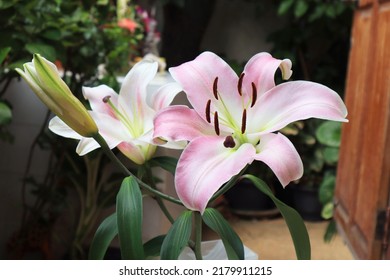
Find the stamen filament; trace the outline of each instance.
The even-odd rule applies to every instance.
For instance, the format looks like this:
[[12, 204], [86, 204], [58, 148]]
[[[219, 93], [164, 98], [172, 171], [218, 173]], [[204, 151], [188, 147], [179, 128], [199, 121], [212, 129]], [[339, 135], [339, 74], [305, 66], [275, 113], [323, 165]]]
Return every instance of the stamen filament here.
[[240, 75], [237, 87], [239, 95], [242, 96], [242, 86], [243, 80], [245, 73], [241, 73], [241, 75]]
[[213, 92], [214, 96], [216, 99], [217, 101], [218, 99], [218, 89], [217, 91], [218, 83], [218, 77], [216, 77], [213, 83]]
[[211, 105], [211, 100], [208, 100], [206, 107], [205, 116], [206, 114], [206, 119], [208, 123], [211, 123], [210, 109]]
[[108, 103], [108, 104], [112, 109], [116, 117], [116, 118], [120, 119], [125, 126], [130, 132], [133, 136], [136, 135], [140, 135], [136, 133], [135, 129], [126, 116], [121, 113], [118, 109], [112, 102], [110, 99], [110, 96], [107, 96], [102, 99], [103, 102]]
[[214, 125], [215, 131], [218, 136], [220, 135], [219, 123], [218, 116], [218, 112], [216, 111], [214, 115]]
[[244, 109], [242, 117], [241, 133], [244, 134], [246, 130], [246, 120], [247, 116], [246, 109]]
[[252, 99], [251, 106], [252, 108], [255, 104], [257, 100], [257, 89], [254, 83], [253, 82], [251, 83], [252, 87]]

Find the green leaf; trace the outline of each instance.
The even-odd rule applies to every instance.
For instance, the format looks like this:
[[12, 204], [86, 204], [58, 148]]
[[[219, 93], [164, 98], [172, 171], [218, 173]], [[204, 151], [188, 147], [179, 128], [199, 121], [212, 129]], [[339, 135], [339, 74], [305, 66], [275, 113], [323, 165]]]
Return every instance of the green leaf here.
[[327, 203], [333, 201], [334, 190], [335, 186], [336, 179], [335, 175], [330, 173], [326, 173], [319, 187], [319, 199], [321, 203], [325, 205]]
[[281, 2], [278, 8], [277, 14], [280, 16], [280, 15], [284, 15], [290, 8], [294, 2], [294, 0], [285, 0]]
[[144, 252], [142, 240], [142, 194], [138, 184], [134, 177], [130, 176], [123, 180], [120, 190], [117, 196], [117, 204], [116, 208], [117, 216], [118, 233], [121, 251], [122, 259], [144, 259]]
[[7, 47], [5, 48], [1, 48], [0, 51], [0, 63], [1, 65], [8, 54], [11, 49], [11, 47]]
[[167, 234], [163, 242], [161, 249], [160, 259], [173, 260], [177, 259], [182, 251], [187, 245], [191, 235], [192, 223], [192, 211], [187, 210], [182, 213], [173, 224]]
[[178, 160], [177, 158], [166, 156], [158, 156], [160, 157], [155, 157], [150, 160], [149, 162], [152, 166], [156, 166], [160, 167], [174, 175], [175, 173], [176, 168]]
[[331, 165], [337, 163], [339, 158], [339, 148], [335, 147], [325, 147], [322, 152], [323, 152], [323, 157], [326, 163]]
[[316, 136], [319, 142], [322, 144], [332, 147], [339, 147], [340, 145], [341, 131], [341, 123], [339, 122], [329, 121], [325, 121], [317, 128], [316, 132]]
[[118, 232], [117, 223], [117, 217], [116, 212], [108, 217], [101, 223], [96, 231], [89, 250], [89, 259], [94, 260], [101, 260], [103, 259], [108, 248], [110, 244]]
[[159, 256], [161, 250], [162, 244], [165, 238], [165, 235], [160, 235], [146, 242], [144, 245], [145, 256], [148, 257], [154, 257]]
[[328, 243], [332, 241], [333, 237], [334, 238], [337, 233], [337, 229], [335, 220], [332, 219], [329, 223], [325, 231], [324, 237], [324, 241]]
[[276, 198], [265, 182], [258, 178], [252, 175], [244, 175], [243, 178], [246, 178], [252, 181], [257, 188], [272, 199], [284, 218], [289, 229], [294, 245], [296, 253], [297, 258], [301, 260], [309, 260], [311, 257], [311, 249], [309, 236], [305, 225], [301, 217], [296, 210], [288, 206], [280, 200]]
[[25, 47], [28, 52], [33, 55], [33, 54], [37, 53], [44, 57], [48, 60], [51, 61], [55, 61], [57, 57], [56, 56], [56, 51], [54, 47], [53, 46], [41, 43], [27, 43]]
[[309, 17], [309, 22], [311, 22], [315, 20], [320, 18], [324, 13], [325, 10], [324, 5], [317, 5], [314, 11], [314, 12], [311, 13]]
[[42, 34], [42, 36], [50, 40], [57, 41], [59, 41], [62, 37], [61, 31], [58, 29], [52, 28], [45, 30]]
[[294, 14], [296, 18], [299, 18], [303, 16], [307, 11], [309, 7], [308, 3], [304, 0], [298, 0], [298, 1], [295, 5]]
[[237, 260], [238, 259], [243, 260], [245, 257], [244, 252], [244, 248], [242, 242], [240, 238], [231, 227], [221, 214], [216, 210], [212, 208], [207, 208], [204, 212], [202, 217], [204, 222], [208, 226], [220, 236], [223, 242], [228, 258]]
[[0, 101], [0, 126], [3, 125], [8, 124], [12, 119], [12, 112], [9, 106], [5, 103]]
[[327, 219], [329, 219], [333, 217], [333, 214], [334, 206], [333, 202], [328, 202], [330, 203], [325, 204], [322, 209], [321, 214], [322, 218]]

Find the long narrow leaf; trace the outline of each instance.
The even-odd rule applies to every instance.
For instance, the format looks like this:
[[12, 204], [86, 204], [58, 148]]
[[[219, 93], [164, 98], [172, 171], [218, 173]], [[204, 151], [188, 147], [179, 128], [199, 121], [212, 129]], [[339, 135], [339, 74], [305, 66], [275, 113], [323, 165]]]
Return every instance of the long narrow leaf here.
[[182, 213], [173, 224], [167, 234], [163, 242], [161, 249], [161, 259], [174, 260], [178, 259], [179, 255], [188, 243], [191, 234], [192, 224], [192, 211], [187, 210]]
[[116, 212], [105, 219], [99, 226], [95, 234], [90, 247], [89, 254], [89, 259], [94, 260], [101, 260], [103, 259], [110, 244], [114, 238], [118, 234], [117, 221], [117, 217]]
[[165, 235], [160, 235], [146, 242], [144, 245], [145, 256], [148, 257], [154, 257], [159, 256], [161, 250], [162, 244], [165, 238]]
[[160, 157], [155, 157], [148, 162], [153, 166], [157, 166], [160, 167], [174, 175], [175, 173], [176, 168], [178, 160], [177, 158], [166, 156], [158, 156]]
[[244, 175], [243, 178], [246, 178], [252, 181], [258, 189], [271, 198], [281, 213], [285, 220], [290, 232], [294, 245], [296, 253], [297, 259], [303, 260], [307, 260], [311, 258], [311, 249], [309, 236], [305, 225], [301, 217], [296, 210], [288, 206], [280, 200], [276, 198], [265, 182], [258, 178], [252, 175]]
[[117, 197], [117, 208], [116, 206], [118, 231], [122, 259], [144, 259], [144, 252], [142, 240], [142, 194], [136, 180], [131, 176], [124, 179]]
[[207, 208], [204, 212], [203, 216], [203, 220], [207, 226], [208, 226], [220, 236], [224, 245], [227, 255], [229, 259], [239, 259], [243, 260], [245, 256], [244, 255], [244, 248], [242, 242], [240, 238], [230, 226], [229, 224], [218, 211], [212, 208]]
[[10, 51], [12, 49], [9, 47], [4, 47], [6, 48], [1, 48], [0, 51], [0, 63], [1, 65]]

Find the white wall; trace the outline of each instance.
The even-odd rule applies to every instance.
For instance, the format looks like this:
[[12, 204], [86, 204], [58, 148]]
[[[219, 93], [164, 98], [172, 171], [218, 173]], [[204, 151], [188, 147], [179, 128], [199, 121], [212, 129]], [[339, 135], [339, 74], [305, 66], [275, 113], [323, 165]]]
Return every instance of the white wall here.
[[[22, 213], [22, 182], [27, 164], [28, 154], [31, 146], [41, 127], [46, 115], [47, 109], [23, 81], [19, 82], [15, 79], [13, 80], [4, 96], [13, 106], [13, 118], [9, 128], [15, 139], [14, 143], [8, 143], [0, 142], [0, 259], [5, 259], [5, 249], [6, 243], [10, 237], [20, 226]], [[39, 179], [43, 177], [47, 169], [48, 153], [40, 150], [36, 149], [34, 155], [29, 175], [33, 175], [35, 178]]]

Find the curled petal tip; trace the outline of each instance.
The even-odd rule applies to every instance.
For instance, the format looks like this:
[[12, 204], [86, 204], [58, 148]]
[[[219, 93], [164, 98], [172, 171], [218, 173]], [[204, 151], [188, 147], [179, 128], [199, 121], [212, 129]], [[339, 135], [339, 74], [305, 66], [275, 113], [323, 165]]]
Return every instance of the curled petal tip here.
[[284, 59], [280, 64], [280, 68], [282, 72], [282, 78], [285, 80], [289, 80], [292, 75], [293, 71], [291, 70], [292, 66], [292, 63], [290, 59]]

